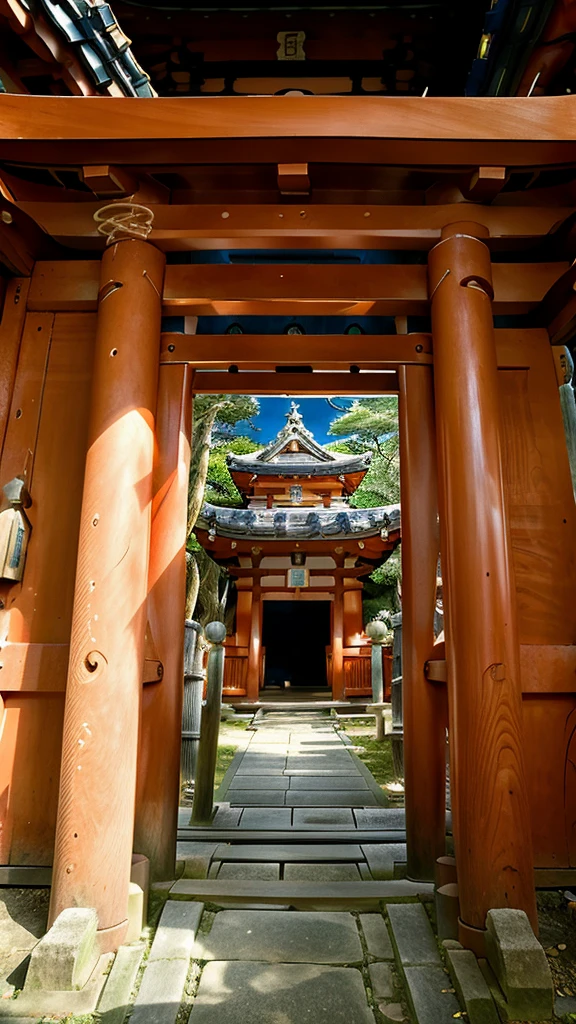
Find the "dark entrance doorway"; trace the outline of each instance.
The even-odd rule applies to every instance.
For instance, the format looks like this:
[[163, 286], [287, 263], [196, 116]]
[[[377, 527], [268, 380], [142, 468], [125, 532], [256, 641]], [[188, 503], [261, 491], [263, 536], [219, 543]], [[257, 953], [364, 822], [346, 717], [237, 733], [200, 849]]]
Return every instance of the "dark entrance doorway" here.
[[265, 687], [279, 686], [283, 688], [306, 687], [317, 689], [327, 687], [326, 648], [330, 643], [330, 601], [263, 601], [263, 645], [265, 649]]

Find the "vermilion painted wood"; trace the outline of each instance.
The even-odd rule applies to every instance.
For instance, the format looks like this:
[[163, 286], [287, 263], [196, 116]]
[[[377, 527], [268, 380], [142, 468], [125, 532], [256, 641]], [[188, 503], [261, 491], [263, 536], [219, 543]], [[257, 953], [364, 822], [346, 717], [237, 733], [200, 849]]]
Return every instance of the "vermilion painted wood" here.
[[498, 377], [504, 480], [511, 534], [520, 642], [526, 644], [576, 644], [576, 550], [568, 538], [576, 536], [576, 515], [552, 349], [546, 331], [534, 331], [522, 339], [521, 346], [526, 358], [526, 369], [499, 370]]
[[[84, 164], [127, 163], [132, 165], [177, 162], [229, 162], [252, 163], [262, 159], [276, 163], [341, 161], [398, 164], [426, 163], [434, 165], [450, 163], [473, 168], [480, 165], [515, 166], [559, 163], [572, 160], [574, 105], [573, 96], [523, 98], [423, 97], [319, 97], [315, 96], [165, 98], [141, 99], [136, 119], [132, 99], [118, 98], [20, 96], [7, 94], [3, 99], [0, 115], [0, 159]], [[346, 140], [354, 140], [354, 145], [341, 145]]]
[[0, 350], [2, 357], [0, 364], [0, 456], [2, 451], [16, 374], [16, 370], [21, 338], [26, 314], [26, 303], [30, 281], [24, 278], [13, 278], [8, 284], [5, 295], [2, 316], [0, 324]]
[[[350, 583], [345, 587], [342, 597], [343, 601], [344, 635], [343, 640], [345, 647], [351, 647], [359, 644], [363, 629], [362, 594], [362, 584], [358, 581], [355, 585]], [[359, 572], [344, 570], [350, 576], [360, 576]], [[369, 575], [369, 571], [362, 574]]]
[[524, 910], [537, 930], [530, 823], [522, 737], [519, 650], [510, 540], [506, 514], [501, 461], [496, 354], [493, 333], [490, 256], [487, 247], [469, 232], [484, 233], [468, 223], [447, 227], [445, 239], [431, 252], [429, 264], [435, 361], [434, 372], [438, 445], [442, 559], [446, 624], [453, 821], [459, 884], [461, 920], [468, 926], [483, 930], [488, 908], [513, 907]]
[[165, 880], [173, 877], [176, 857], [177, 814], [179, 805], [183, 683], [184, 621], [183, 613], [186, 579], [185, 552], [187, 521], [187, 497], [190, 459], [191, 407], [191, 372], [185, 365], [160, 368], [156, 424], [149, 576], [148, 617], [150, 627], [163, 668], [163, 678], [143, 689], [139, 745], [134, 850], [149, 857], [152, 880]]
[[[165, 257], [146, 242], [130, 240], [112, 246], [104, 254], [102, 272], [103, 294], [99, 308], [89, 434], [82, 506], [64, 728], [61, 779], [50, 917], [52, 922], [66, 906], [96, 907], [97, 912], [102, 950], [116, 949], [125, 934], [132, 848], [140, 696], [146, 620], [147, 579], [153, 467], [154, 419], [156, 409], [162, 284]], [[111, 275], [122, 286], [109, 293], [105, 287]]]
[[398, 390], [398, 378], [394, 371], [378, 373], [256, 373], [225, 373], [194, 371], [192, 387], [194, 394], [201, 394], [292, 395], [354, 395], [371, 394], [375, 395], [396, 394]]
[[[224, 204], [147, 204], [154, 212], [153, 228], [150, 237], [159, 248], [176, 251], [234, 249], [303, 249], [359, 249], [428, 250], [439, 240], [443, 223], [454, 215], [454, 205], [375, 205], [369, 202], [315, 205], [308, 201], [298, 205], [254, 204], [242, 201], [244, 195], [240, 192]], [[547, 206], [488, 206], [461, 203], [461, 216], [473, 216], [491, 232], [491, 248], [509, 250], [531, 247], [561, 225], [573, 212], [573, 207]], [[97, 233], [94, 216], [105, 202], [25, 202], [19, 204], [22, 210], [61, 243], [82, 250], [103, 248], [103, 237]]]
[[409, 877], [420, 880], [434, 880], [436, 858], [445, 853], [445, 694], [431, 685], [424, 676], [424, 664], [434, 644], [434, 617], [439, 549], [436, 442], [432, 369], [428, 367], [404, 366], [400, 368], [399, 422], [401, 474], [402, 543], [402, 650], [404, 762], [408, 870]]
[[345, 694], [344, 649], [344, 623], [343, 594], [344, 586], [341, 578], [335, 577], [334, 598], [331, 611], [331, 627], [332, 631], [331, 640], [332, 659], [331, 664], [331, 675], [332, 701], [344, 700]]
[[[24, 330], [0, 477], [4, 482], [27, 465], [34, 505], [27, 511], [33, 525], [23, 584], [2, 584], [5, 606], [1, 628], [10, 642], [1, 655], [0, 688], [4, 688], [7, 719], [0, 733], [0, 790], [4, 795], [4, 821], [5, 863], [48, 864], [52, 862], [60, 764], [63, 706], [64, 689], [74, 581], [74, 556], [78, 531], [87, 427], [87, 397], [92, 364], [94, 315], [29, 314]], [[10, 747], [12, 725], [17, 729], [16, 742]], [[29, 691], [21, 695], [12, 691], [21, 689]], [[66, 481], [64, 492], [58, 482]]]
[[350, 370], [351, 361], [362, 369], [396, 368], [400, 363], [428, 364], [432, 362], [431, 336], [427, 334], [393, 335], [353, 335], [353, 342], [343, 335], [291, 335], [288, 343], [285, 335], [188, 335], [169, 333], [162, 335], [160, 363], [190, 363], [199, 369], [227, 370], [231, 364], [239, 366], [244, 370], [274, 370], [276, 365], [308, 365], [318, 369]]
[[262, 588], [259, 581], [255, 581], [251, 589], [252, 590], [250, 616], [250, 629], [248, 637], [248, 664], [246, 682], [246, 693], [248, 701], [258, 701], [262, 670]]
[[[315, 315], [321, 314], [355, 316], [371, 315], [426, 314], [429, 308], [425, 266], [393, 264], [387, 265], [273, 265], [257, 266], [228, 264], [214, 265], [170, 265], [166, 269], [163, 297], [164, 315]], [[92, 310], [96, 308], [99, 264], [95, 261], [64, 262], [60, 263], [38, 262], [32, 278], [27, 307], [31, 310]], [[563, 262], [521, 264], [509, 263], [494, 264], [495, 311], [501, 313], [524, 313], [536, 308], [554, 284], [565, 274], [568, 264]], [[193, 335], [181, 341], [193, 344]]]

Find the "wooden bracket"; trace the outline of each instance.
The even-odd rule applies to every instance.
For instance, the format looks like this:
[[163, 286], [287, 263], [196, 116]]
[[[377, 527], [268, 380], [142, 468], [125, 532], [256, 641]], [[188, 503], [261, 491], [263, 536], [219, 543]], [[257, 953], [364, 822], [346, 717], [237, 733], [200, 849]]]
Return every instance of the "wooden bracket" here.
[[507, 171], [505, 167], [495, 166], [480, 166], [472, 175], [467, 184], [462, 184], [461, 189], [464, 198], [470, 201], [481, 203], [490, 203], [499, 193], [507, 180]]
[[430, 660], [425, 663], [425, 676], [429, 682], [438, 682], [447, 683], [447, 664], [445, 660]]
[[282, 195], [308, 195], [310, 191], [310, 181], [308, 163], [291, 163], [289, 164], [278, 164], [277, 181], [278, 179], [278, 187]]

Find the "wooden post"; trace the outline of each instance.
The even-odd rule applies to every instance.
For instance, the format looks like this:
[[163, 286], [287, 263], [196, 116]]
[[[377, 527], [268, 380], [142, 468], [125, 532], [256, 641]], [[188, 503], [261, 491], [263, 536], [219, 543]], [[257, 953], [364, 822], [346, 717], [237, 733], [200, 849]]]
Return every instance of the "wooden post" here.
[[202, 694], [204, 677], [202, 671], [194, 671], [199, 668], [196, 653], [199, 635], [202, 631], [201, 624], [193, 620], [186, 620], [185, 625], [184, 660], [184, 702], [182, 720], [181, 766], [181, 788], [191, 788], [195, 777], [199, 741], [200, 737], [202, 706]]
[[464, 942], [466, 929], [484, 929], [488, 909], [509, 907], [523, 909], [537, 929], [530, 820], [522, 748], [521, 695], [516, 604], [502, 476], [496, 354], [493, 328], [490, 250], [480, 239], [486, 230], [474, 224], [452, 224], [443, 231], [443, 237], [429, 255], [439, 469], [442, 565], [446, 619], [446, 654], [448, 678], [450, 753], [454, 831]]
[[434, 641], [434, 617], [439, 540], [437, 518], [437, 489], [436, 448], [432, 368], [427, 366], [400, 366], [399, 412], [402, 534], [402, 658], [403, 744], [408, 876], [418, 880], [433, 880], [436, 858], [445, 853], [445, 694], [426, 680], [424, 670], [426, 660], [430, 657]]
[[248, 702], [258, 702], [261, 680], [262, 644], [262, 590], [259, 576], [255, 576], [252, 591], [252, 598], [250, 624], [250, 633], [248, 641], [247, 697]]
[[358, 645], [363, 631], [362, 598], [363, 587], [360, 580], [347, 580], [345, 584], [343, 595], [344, 637], [344, 646], [351, 647]]
[[152, 882], [174, 878], [176, 854], [177, 823], [180, 783], [180, 741], [182, 714], [182, 672], [186, 567], [185, 560], [187, 496], [190, 458], [191, 402], [191, 375], [188, 366], [175, 365], [160, 367], [157, 411], [150, 549], [148, 615], [150, 633], [163, 667], [162, 678], [143, 688], [140, 734], [134, 842], [135, 851], [149, 857]]
[[343, 637], [344, 625], [343, 602], [343, 587], [342, 576], [336, 575], [335, 582], [332, 621], [332, 701], [344, 701], [345, 693], [345, 686], [343, 656]]
[[225, 650], [223, 645], [226, 635], [226, 629], [223, 623], [213, 622], [206, 625], [205, 636], [212, 645], [208, 655], [207, 678], [207, 697], [202, 713], [201, 731], [198, 755], [194, 800], [191, 821], [192, 825], [210, 824], [213, 814], [214, 783], [217, 755], [219, 730], [221, 713]]
[[101, 950], [115, 950], [125, 937], [133, 836], [139, 719], [146, 620], [155, 420], [157, 393], [164, 255], [143, 240], [123, 240], [107, 248], [102, 259], [88, 449], [86, 458], [65, 711], [60, 788], [50, 920], [67, 907], [94, 907], [98, 914]]

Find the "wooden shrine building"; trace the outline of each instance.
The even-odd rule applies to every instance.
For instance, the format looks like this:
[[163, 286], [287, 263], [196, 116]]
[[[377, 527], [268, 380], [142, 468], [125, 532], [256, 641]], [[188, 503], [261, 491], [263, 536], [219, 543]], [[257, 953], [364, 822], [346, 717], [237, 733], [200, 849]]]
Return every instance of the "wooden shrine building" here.
[[[154, 879], [173, 878], [179, 789], [187, 506], [192, 408], [194, 395], [398, 395], [401, 475], [404, 734], [408, 874], [415, 879], [433, 878], [436, 859], [445, 853], [446, 738], [448, 734], [462, 943], [480, 950], [489, 908], [521, 908], [537, 929], [535, 885], [573, 883], [576, 858], [576, 510], [567, 441], [575, 401], [567, 370], [576, 335], [576, 91], [573, 3], [562, 0], [401, 1], [306, 8], [288, 0], [280, 11], [265, 0], [209, 0], [191, 10], [161, 1], [0, 0], [0, 489], [0, 866], [52, 868], [51, 921], [67, 906], [96, 907], [103, 951], [124, 941], [132, 852], [148, 856]], [[225, 527], [223, 510], [205, 518], [206, 543], [238, 576], [238, 634], [227, 655], [248, 662], [229, 683], [254, 693], [261, 680], [260, 611], [277, 569], [263, 560], [283, 558], [281, 574], [307, 569], [310, 586], [298, 588], [303, 608], [318, 579], [332, 602], [332, 680], [336, 693], [347, 690], [345, 658], [359, 664], [359, 586], [363, 571], [394, 539], [394, 517], [355, 531], [352, 510], [337, 507], [363, 469], [304, 480], [286, 479], [291, 457], [317, 456], [322, 470], [339, 467], [300, 431], [277, 462], [233, 463], [249, 507], [236, 513], [254, 535]], [[291, 530], [303, 515], [318, 531], [301, 542], [257, 531], [284, 518]], [[438, 553], [442, 564], [446, 646], [433, 644]], [[285, 329], [296, 316], [307, 332], [286, 340]], [[302, 506], [290, 507], [290, 487], [302, 488]], [[292, 565], [292, 555], [304, 551], [306, 566]], [[324, 519], [340, 531], [323, 537]]]
[[330, 686], [333, 700], [371, 694], [370, 647], [363, 632], [362, 580], [396, 548], [400, 537], [400, 507], [352, 509], [347, 502], [369, 469], [370, 454], [342, 455], [320, 446], [306, 427], [294, 402], [285, 426], [268, 446], [252, 454], [227, 456], [231, 477], [245, 499], [246, 508], [237, 509], [204, 505], [196, 532], [201, 545], [236, 578], [237, 598], [234, 636], [227, 642], [224, 692], [229, 699], [244, 697], [250, 701], [258, 700], [260, 688], [270, 684], [320, 688]]

